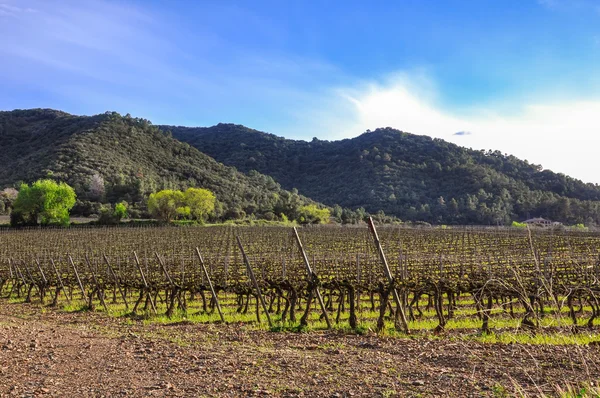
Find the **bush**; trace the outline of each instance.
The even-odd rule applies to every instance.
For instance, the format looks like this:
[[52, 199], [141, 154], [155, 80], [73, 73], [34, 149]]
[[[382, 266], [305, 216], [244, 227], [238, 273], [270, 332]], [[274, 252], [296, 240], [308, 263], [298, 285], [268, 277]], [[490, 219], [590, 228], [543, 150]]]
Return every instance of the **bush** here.
[[97, 202], [93, 202], [85, 200], [81, 201], [77, 200], [74, 206], [71, 211], [71, 214], [84, 217], [89, 217], [93, 215], [99, 215], [102, 209], [102, 204]]
[[312, 204], [300, 208], [298, 222], [305, 224], [324, 224], [329, 222], [330, 217], [330, 213], [329, 209], [321, 209], [317, 207], [317, 205]]
[[16, 211], [12, 211], [10, 215], [10, 225], [13, 227], [19, 227], [36, 226], [38, 225], [37, 218], [32, 218], [31, 216], [27, 216], [20, 212]]
[[115, 205], [114, 210], [111, 205], [104, 205], [100, 211], [100, 215], [97, 221], [97, 224], [102, 225], [115, 225], [120, 223], [123, 218], [127, 217], [127, 210], [128, 206], [127, 202], [122, 202]]

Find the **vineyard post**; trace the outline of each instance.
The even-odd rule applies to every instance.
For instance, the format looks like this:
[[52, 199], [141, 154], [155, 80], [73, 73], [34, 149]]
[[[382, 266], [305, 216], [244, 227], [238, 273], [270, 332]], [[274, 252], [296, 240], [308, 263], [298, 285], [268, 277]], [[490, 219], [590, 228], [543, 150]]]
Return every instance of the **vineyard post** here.
[[70, 305], [71, 301], [69, 298], [64, 286], [62, 279], [58, 270], [53, 259], [51, 257], [50, 262], [51, 260], [51, 264], [54, 269], [57, 276], [58, 281], [65, 296], [65, 297]]
[[[166, 293], [166, 298], [171, 301], [168, 303], [166, 315], [170, 318], [174, 307], [174, 301], [176, 297], [179, 300], [180, 300], [178, 296], [181, 292], [181, 286], [175, 283], [171, 277], [161, 256], [155, 251], [155, 256], [159, 262], [168, 281], [171, 287], [170, 298], [168, 293]], [[179, 301], [180, 305], [182, 303]]]
[[384, 272], [386, 277], [388, 281], [392, 286], [392, 292], [394, 300], [400, 313], [402, 325], [405, 333], [409, 333], [408, 324], [403, 306], [397, 291], [394, 285], [394, 279], [390, 271], [388, 263], [376, 230], [372, 217], [369, 217], [368, 223], [369, 227], [374, 239], [374, 242], [378, 250], [380, 259], [382, 263]]
[[82, 283], [77, 269], [71, 256], [70, 254], [68, 257], [71, 265], [74, 271], [77, 281], [82, 293], [84, 298], [86, 297], [85, 289], [84, 288]]
[[[17, 263], [15, 261], [13, 265], [17, 274], [21, 279], [24, 285], [25, 285], [26, 287], [27, 283], [25, 279], [25, 278], [22, 273], [18, 267]], [[11, 259], [9, 259], [9, 264], [11, 261]]]
[[215, 301], [218, 312], [223, 323], [225, 323], [225, 319], [220, 306], [217, 295], [215, 291], [212, 283], [207, 269], [198, 247], [196, 247], [196, 252], [201, 264], [204, 273], [209, 285], [209, 287], [211, 291], [212, 296]]
[[48, 286], [49, 286], [48, 281], [41, 267], [40, 261], [36, 258], [35, 261], [42, 278], [43, 284], [43, 288], [40, 289], [40, 298], [42, 305], [44, 302], [45, 291]]
[[44, 283], [44, 285], [48, 285], [48, 282], [44, 273], [41, 267], [41, 265], [39, 259], [35, 259], [35, 261], [41, 276]]
[[158, 260], [165, 275], [171, 287], [177, 287], [173, 280], [172, 279], [164, 263], [164, 262], [158, 253], [159, 252], [155, 252], [155, 255]]
[[[313, 272], [309, 261], [302, 243], [298, 233], [296, 227], [293, 227], [293, 229], [298, 246], [303, 258], [307, 271], [309, 280], [314, 284], [317, 279], [317, 275]], [[328, 329], [332, 328], [325, 306], [323, 299], [318, 286], [315, 284], [315, 287], [317, 298], [327, 325]]]
[[13, 272], [11, 259], [9, 257], [8, 261], [10, 274], [10, 278], [13, 279]]
[[272, 323], [267, 307], [256, 279], [242, 244], [238, 235], [236, 237], [237, 242], [242, 254], [243, 259], [247, 269], [249, 275], [253, 283], [262, 306], [268, 320], [269, 326], [272, 327]]
[[127, 301], [126, 296], [122, 288], [121, 287], [119, 280], [106, 255], [107, 254], [103, 254], [103, 257], [106, 264], [111, 274], [124, 301], [126, 309], [129, 310], [129, 306]]
[[147, 297], [149, 300], [153, 310], [154, 314], [157, 315], [157, 312], [156, 307], [151, 293], [149, 290], [149, 286], [146, 279], [136, 252], [134, 250], [135, 261], [138, 269], [142, 278], [142, 281], [144, 285], [146, 291]]

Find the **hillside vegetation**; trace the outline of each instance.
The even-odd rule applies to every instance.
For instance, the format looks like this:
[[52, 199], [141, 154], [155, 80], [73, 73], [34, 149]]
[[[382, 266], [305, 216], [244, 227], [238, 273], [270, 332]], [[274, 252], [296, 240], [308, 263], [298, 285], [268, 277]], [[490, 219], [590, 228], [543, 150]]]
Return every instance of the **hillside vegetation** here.
[[190, 187], [207, 188], [216, 194], [218, 200], [217, 217], [226, 218], [238, 218], [251, 214], [265, 218], [272, 218], [284, 213], [292, 219], [301, 206], [315, 203], [295, 193], [283, 190], [272, 178], [255, 172], [245, 175], [216, 161], [188, 144], [179, 142], [161, 131], [146, 120], [123, 116], [113, 112], [94, 116], [75, 116], [59, 111], [42, 109], [0, 112], [0, 189], [10, 186], [18, 186], [18, 182], [31, 182], [39, 178], [49, 178], [66, 182], [74, 188], [77, 194], [78, 202], [74, 210], [75, 214], [97, 213], [101, 202], [117, 203], [124, 200], [133, 205], [131, 211], [133, 216], [145, 211], [147, 198], [150, 193], [163, 189], [184, 189]]
[[195, 147], [219, 161], [245, 172], [253, 170], [271, 176], [286, 189], [297, 188], [300, 193], [326, 204], [355, 208], [361, 206], [371, 213], [381, 210], [405, 220], [419, 220], [437, 223], [459, 224], [505, 224], [511, 220], [539, 216], [568, 223], [600, 223], [600, 187], [543, 169], [539, 166], [496, 151], [477, 151], [461, 147], [443, 140], [406, 133], [390, 128], [384, 128], [365, 133], [356, 138], [330, 142], [314, 139], [310, 142], [290, 140], [237, 125], [220, 124], [209, 128], [192, 128], [169, 126], [160, 126], [165, 130], [171, 131], [174, 137]]

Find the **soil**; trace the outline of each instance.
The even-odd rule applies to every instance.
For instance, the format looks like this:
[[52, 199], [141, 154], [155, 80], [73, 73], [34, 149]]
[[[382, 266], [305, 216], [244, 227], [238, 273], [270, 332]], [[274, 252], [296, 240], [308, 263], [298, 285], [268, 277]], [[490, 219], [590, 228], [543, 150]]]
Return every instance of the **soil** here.
[[217, 397], [260, 396], [301, 397], [481, 396], [526, 395], [555, 394], [559, 385], [596, 382], [600, 380], [600, 349], [597, 345], [583, 346], [552, 346], [509, 344], [486, 344], [443, 337], [439, 339], [419, 337], [407, 339], [322, 332], [299, 333], [259, 331], [245, 325], [199, 324], [148, 324], [126, 318], [111, 318], [105, 314], [88, 312], [68, 313], [26, 304], [12, 304], [0, 299], [0, 396], [91, 396], [96, 397], [129, 396], [204, 396]]

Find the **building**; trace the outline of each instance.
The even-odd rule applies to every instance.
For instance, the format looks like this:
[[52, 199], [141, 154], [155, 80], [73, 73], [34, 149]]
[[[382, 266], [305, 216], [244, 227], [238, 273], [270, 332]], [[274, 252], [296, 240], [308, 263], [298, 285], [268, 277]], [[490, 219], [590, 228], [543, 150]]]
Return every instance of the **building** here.
[[535, 226], [536, 227], [549, 227], [555, 224], [551, 221], [543, 218], [534, 218], [526, 220], [523, 222], [531, 227]]

